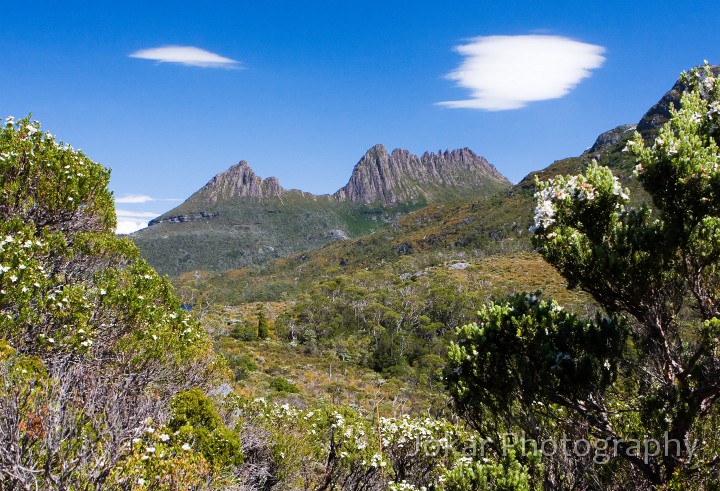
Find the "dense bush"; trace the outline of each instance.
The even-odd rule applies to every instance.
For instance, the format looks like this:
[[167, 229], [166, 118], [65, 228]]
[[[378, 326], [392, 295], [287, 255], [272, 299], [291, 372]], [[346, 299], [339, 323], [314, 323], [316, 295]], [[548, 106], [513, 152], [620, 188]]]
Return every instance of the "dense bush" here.
[[299, 388], [287, 380], [281, 377], [276, 377], [270, 380], [269, 385], [271, 389], [278, 392], [293, 393], [299, 393]]
[[[48, 133], [43, 133], [38, 122], [8, 118], [0, 129], [0, 383], [0, 489], [106, 489], [118, 486], [126, 490], [137, 485], [126, 465], [154, 420], [160, 426], [166, 418], [170, 400], [181, 390], [210, 383], [219, 368], [205, 333], [180, 307], [169, 283], [138, 257], [137, 249], [126, 239], [116, 238], [113, 197], [108, 189], [109, 171]], [[176, 455], [189, 466], [188, 480], [212, 486], [202, 455], [191, 448]], [[154, 462], [159, 453], [150, 453], [143, 462]]]

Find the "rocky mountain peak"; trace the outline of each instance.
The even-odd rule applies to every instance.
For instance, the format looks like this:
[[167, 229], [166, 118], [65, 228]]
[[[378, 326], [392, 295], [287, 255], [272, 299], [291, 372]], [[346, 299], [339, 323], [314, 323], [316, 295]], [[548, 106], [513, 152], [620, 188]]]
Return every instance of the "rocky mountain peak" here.
[[284, 193], [284, 189], [280, 185], [278, 179], [274, 177], [270, 177], [266, 179], [257, 176], [253, 170], [247, 162], [243, 160], [225, 171], [220, 173], [215, 176], [198, 192], [202, 194], [204, 199], [210, 202], [217, 202], [218, 200], [239, 197], [248, 197], [258, 199], [273, 196], [280, 196]]
[[511, 185], [485, 158], [477, 155], [468, 148], [442, 151], [435, 153], [426, 152], [419, 157], [403, 149], [395, 149], [389, 154], [383, 145], [376, 145], [369, 149], [356, 165], [348, 183], [333, 195], [339, 200], [367, 204], [380, 204], [386, 206], [392, 206], [402, 203], [417, 203], [433, 201], [436, 193], [462, 194], [470, 193], [473, 189], [488, 185], [489, 181], [495, 185]]

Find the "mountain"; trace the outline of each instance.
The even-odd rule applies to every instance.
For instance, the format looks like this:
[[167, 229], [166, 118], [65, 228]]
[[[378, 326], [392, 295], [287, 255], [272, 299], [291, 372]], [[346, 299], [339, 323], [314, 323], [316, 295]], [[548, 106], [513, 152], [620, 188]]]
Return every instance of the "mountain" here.
[[383, 145], [376, 145], [366, 152], [354, 168], [348, 183], [334, 194], [317, 195], [293, 189], [283, 189], [276, 177], [262, 178], [257, 176], [248, 163], [242, 161], [216, 176], [179, 206], [151, 221], [149, 227], [131, 235], [143, 255], [160, 273], [173, 275], [194, 270], [222, 271], [262, 263], [301, 251], [316, 249], [334, 241], [360, 236], [394, 222], [403, 214], [431, 203], [456, 201], [491, 195], [510, 188], [511, 184], [485, 159], [466, 148], [416, 156], [405, 150], [396, 149], [389, 154]]
[[[494, 194], [477, 195], [464, 201], [433, 203], [404, 215], [391, 226], [370, 235], [330, 244], [315, 250], [303, 252], [269, 262], [258, 268], [247, 268], [217, 273], [206, 272], [199, 277], [186, 275], [177, 278], [176, 285], [212, 291], [216, 301], [226, 304], [289, 298], [321, 282], [331, 280], [341, 274], [349, 275], [364, 271], [393, 271], [397, 278], [421, 276], [426, 266], [480, 261], [489, 255], [503, 263], [532, 264], [533, 270], [521, 270], [514, 276], [504, 272], [493, 279], [493, 283], [508, 282], [521, 285], [517, 278], [538, 275], [553, 278], [539, 255], [525, 256], [533, 250], [528, 229], [532, 222], [535, 190], [534, 179], [546, 180], [555, 176], [580, 173], [593, 159], [611, 168], [623, 186], [630, 189], [633, 205], [645, 201], [649, 198], [632, 174], [635, 164], [633, 155], [624, 151], [627, 141], [638, 131], [648, 141], [654, 140], [658, 130], [670, 117], [670, 106], [678, 106], [684, 85], [679, 81], [634, 124], [620, 125], [599, 135], [591, 146], [579, 156], [562, 159], [528, 175], [516, 185]], [[353, 171], [359, 182], [373, 183], [372, 177], [365, 177], [373, 167], [367, 163], [389, 161], [393, 158], [371, 150], [364, 158], [364, 168]], [[714, 74], [720, 74], [720, 67], [711, 67]], [[342, 191], [347, 195], [352, 186], [348, 184]], [[540, 285], [543, 290], [557, 285]], [[369, 185], [363, 185], [364, 190], [375, 189]]]
[[217, 202], [218, 200], [229, 199], [239, 197], [247, 197], [259, 199], [282, 196], [285, 191], [280, 185], [276, 177], [271, 177], [264, 180], [257, 176], [246, 161], [241, 161], [240, 163], [219, 174], [214, 177], [200, 190], [204, 199], [210, 202]]
[[348, 183], [333, 195], [339, 201], [347, 201], [366, 204], [380, 204], [389, 207], [401, 204], [434, 202], [476, 195], [479, 189], [507, 185], [508, 181], [484, 158], [477, 155], [467, 148], [435, 153], [425, 153], [419, 157], [412, 154], [406, 150], [396, 149], [390, 155], [382, 145], [377, 145], [368, 151], [355, 167]]

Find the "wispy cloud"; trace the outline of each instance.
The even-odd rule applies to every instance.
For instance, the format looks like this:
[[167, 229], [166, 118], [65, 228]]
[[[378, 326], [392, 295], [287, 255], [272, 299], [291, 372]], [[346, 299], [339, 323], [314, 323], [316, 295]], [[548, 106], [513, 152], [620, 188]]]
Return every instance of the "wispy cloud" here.
[[163, 63], [172, 63], [192, 66], [214, 68], [237, 68], [241, 65], [238, 61], [192, 46], [163, 46], [161, 47], [151, 48], [138, 51], [129, 55], [130, 57], [157, 61]]
[[162, 201], [181, 201], [183, 200], [172, 198], [154, 198], [147, 195], [128, 194], [123, 196], [115, 198], [115, 204], [134, 204], [151, 202]]
[[156, 212], [142, 211], [132, 211], [120, 209], [116, 209], [117, 222], [116, 233], [121, 234], [128, 234], [146, 227], [149, 221], [160, 215]]
[[454, 108], [471, 108], [492, 111], [516, 109], [526, 106], [529, 102], [559, 98], [567, 94], [582, 80], [590, 76], [592, 70], [600, 67], [605, 60], [603, 47], [584, 43], [563, 36], [539, 35], [489, 36], [473, 38], [468, 43], [453, 48], [465, 58], [458, 68], [447, 75], [448, 79], [455, 80], [459, 86], [471, 90], [472, 99], [454, 101], [438, 102], [443, 106]]
[[136, 195], [131, 194], [115, 198], [115, 204], [140, 203], [144, 203], [148, 202], [153, 201], [152, 197], [145, 195]]

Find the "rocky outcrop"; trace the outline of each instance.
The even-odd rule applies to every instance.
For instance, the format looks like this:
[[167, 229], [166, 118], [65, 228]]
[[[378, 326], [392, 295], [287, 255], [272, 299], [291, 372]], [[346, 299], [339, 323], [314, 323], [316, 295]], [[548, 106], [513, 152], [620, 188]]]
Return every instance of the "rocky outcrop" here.
[[278, 179], [274, 177], [263, 179], [256, 174], [245, 160], [240, 162], [212, 178], [199, 192], [206, 201], [213, 203], [226, 199], [241, 197], [246, 197], [258, 199], [282, 196], [285, 191], [280, 185]]
[[148, 223], [148, 226], [156, 225], [162, 223], [181, 223], [204, 220], [208, 220], [217, 217], [219, 213], [211, 212], [200, 212], [196, 213], [177, 215], [159, 217], [152, 220]]
[[468, 148], [435, 153], [425, 153], [419, 157], [405, 150], [397, 149], [389, 154], [383, 145], [376, 145], [370, 149], [356, 165], [348, 183], [334, 194], [335, 199], [357, 203], [390, 206], [401, 204], [433, 201], [433, 191], [444, 188], [450, 193], [460, 191], [468, 191], [490, 183], [502, 186], [511, 184], [486, 159], [477, 155]]
[[626, 125], [621, 125], [600, 135], [596, 140], [592, 147], [587, 150], [585, 154], [600, 152], [620, 143], [632, 136], [637, 128], [637, 125], [631, 124], [624, 124]]

